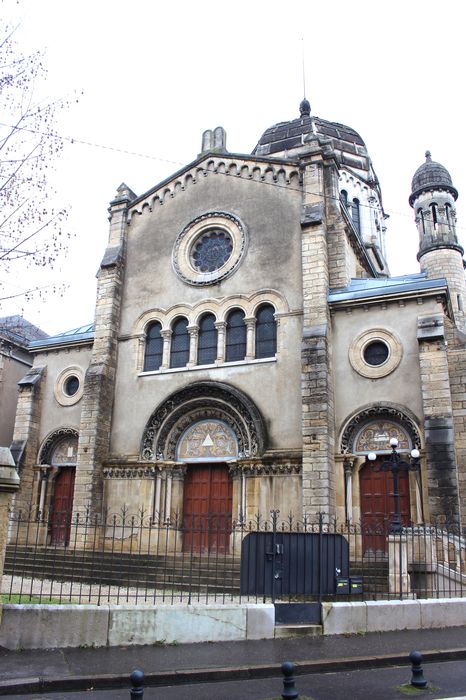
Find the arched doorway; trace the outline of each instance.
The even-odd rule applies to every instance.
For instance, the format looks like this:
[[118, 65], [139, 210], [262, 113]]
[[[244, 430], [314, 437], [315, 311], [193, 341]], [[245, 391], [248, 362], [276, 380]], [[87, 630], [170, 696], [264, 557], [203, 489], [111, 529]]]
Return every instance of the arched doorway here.
[[[405, 427], [391, 420], [381, 417], [377, 420], [372, 420], [363, 425], [355, 435], [352, 449], [353, 453], [365, 456], [370, 452], [376, 452], [377, 460], [369, 462], [366, 458], [359, 471], [359, 491], [363, 549], [364, 554], [387, 551], [387, 538], [394, 515], [394, 484], [392, 471], [381, 468], [391, 453], [390, 439], [396, 438], [398, 442], [397, 452], [408, 455], [413, 446], [412, 440]], [[409, 475], [403, 470], [398, 476], [398, 511], [402, 525], [410, 525], [411, 517]]]
[[[77, 459], [78, 437], [76, 431], [69, 429], [62, 429], [49, 436], [41, 451], [40, 463], [51, 467], [47, 471], [47, 478], [50, 494], [48, 499], [50, 508], [49, 531], [51, 544], [67, 546], [70, 538], [76, 466]], [[43, 493], [41, 500], [45, 499]]]
[[236, 437], [232, 429], [225, 423], [219, 420], [210, 419], [197, 422], [188, 428], [180, 438], [177, 450], [177, 460], [187, 464], [187, 471], [184, 484], [183, 503], [183, 549], [194, 553], [215, 552], [227, 553], [229, 549], [229, 541], [231, 532], [233, 484], [226, 462], [237, 458], [238, 450]]

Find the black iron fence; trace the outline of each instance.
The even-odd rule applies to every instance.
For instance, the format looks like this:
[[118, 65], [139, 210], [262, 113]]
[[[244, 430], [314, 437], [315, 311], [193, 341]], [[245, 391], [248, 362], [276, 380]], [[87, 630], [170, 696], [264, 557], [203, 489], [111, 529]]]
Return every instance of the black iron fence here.
[[2, 588], [3, 600], [18, 602], [136, 603], [141, 604], [192, 602], [292, 602], [332, 600], [379, 600], [397, 598], [459, 597], [466, 594], [466, 550], [464, 538], [455, 529], [429, 525], [413, 525], [393, 534], [387, 522], [371, 525], [342, 523], [320, 516], [316, 519], [289, 517], [283, 519], [278, 511], [249, 519], [207, 514], [184, 518], [176, 513], [167, 518], [124, 510], [117, 514], [69, 513], [41, 513], [36, 510], [13, 512], [11, 517]]

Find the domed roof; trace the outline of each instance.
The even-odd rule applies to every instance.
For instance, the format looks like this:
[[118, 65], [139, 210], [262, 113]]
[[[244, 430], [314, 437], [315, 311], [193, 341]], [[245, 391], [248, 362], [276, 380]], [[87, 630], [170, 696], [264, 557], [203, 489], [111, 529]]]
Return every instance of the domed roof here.
[[425, 190], [438, 189], [446, 189], [450, 191], [456, 200], [457, 196], [457, 191], [453, 186], [451, 177], [447, 169], [439, 163], [432, 161], [430, 151], [426, 151], [426, 162], [421, 165], [416, 171], [412, 180], [412, 193], [410, 199], [411, 204], [417, 195]]

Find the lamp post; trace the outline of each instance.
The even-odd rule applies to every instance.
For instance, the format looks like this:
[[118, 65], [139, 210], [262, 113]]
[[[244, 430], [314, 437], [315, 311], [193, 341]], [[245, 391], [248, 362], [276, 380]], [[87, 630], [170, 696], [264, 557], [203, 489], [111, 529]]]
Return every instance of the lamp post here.
[[[417, 448], [411, 449], [411, 462], [405, 462], [397, 451], [398, 442], [397, 438], [390, 438], [390, 445], [392, 451], [385, 461], [374, 471], [391, 471], [393, 479], [393, 488], [394, 512], [390, 531], [399, 533], [403, 530], [399, 510], [399, 474], [402, 472], [415, 471], [419, 471], [420, 467], [419, 459], [420, 453]], [[377, 455], [374, 451], [367, 454], [367, 459], [372, 462], [377, 459]]]

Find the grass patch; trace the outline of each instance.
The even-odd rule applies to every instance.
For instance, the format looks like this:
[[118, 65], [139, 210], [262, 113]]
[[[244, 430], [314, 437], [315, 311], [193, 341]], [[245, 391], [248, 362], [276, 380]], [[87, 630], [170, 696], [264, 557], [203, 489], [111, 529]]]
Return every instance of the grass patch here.
[[434, 688], [433, 686], [429, 685], [422, 689], [414, 687], [409, 683], [399, 686], [395, 689], [407, 696], [414, 697], [423, 695], [427, 694], [431, 694], [438, 691], [438, 688]]
[[36, 595], [18, 594], [2, 594], [1, 597], [2, 603], [21, 604], [64, 604], [69, 603], [72, 601], [65, 600], [61, 600], [57, 598], [45, 597], [41, 597]]

